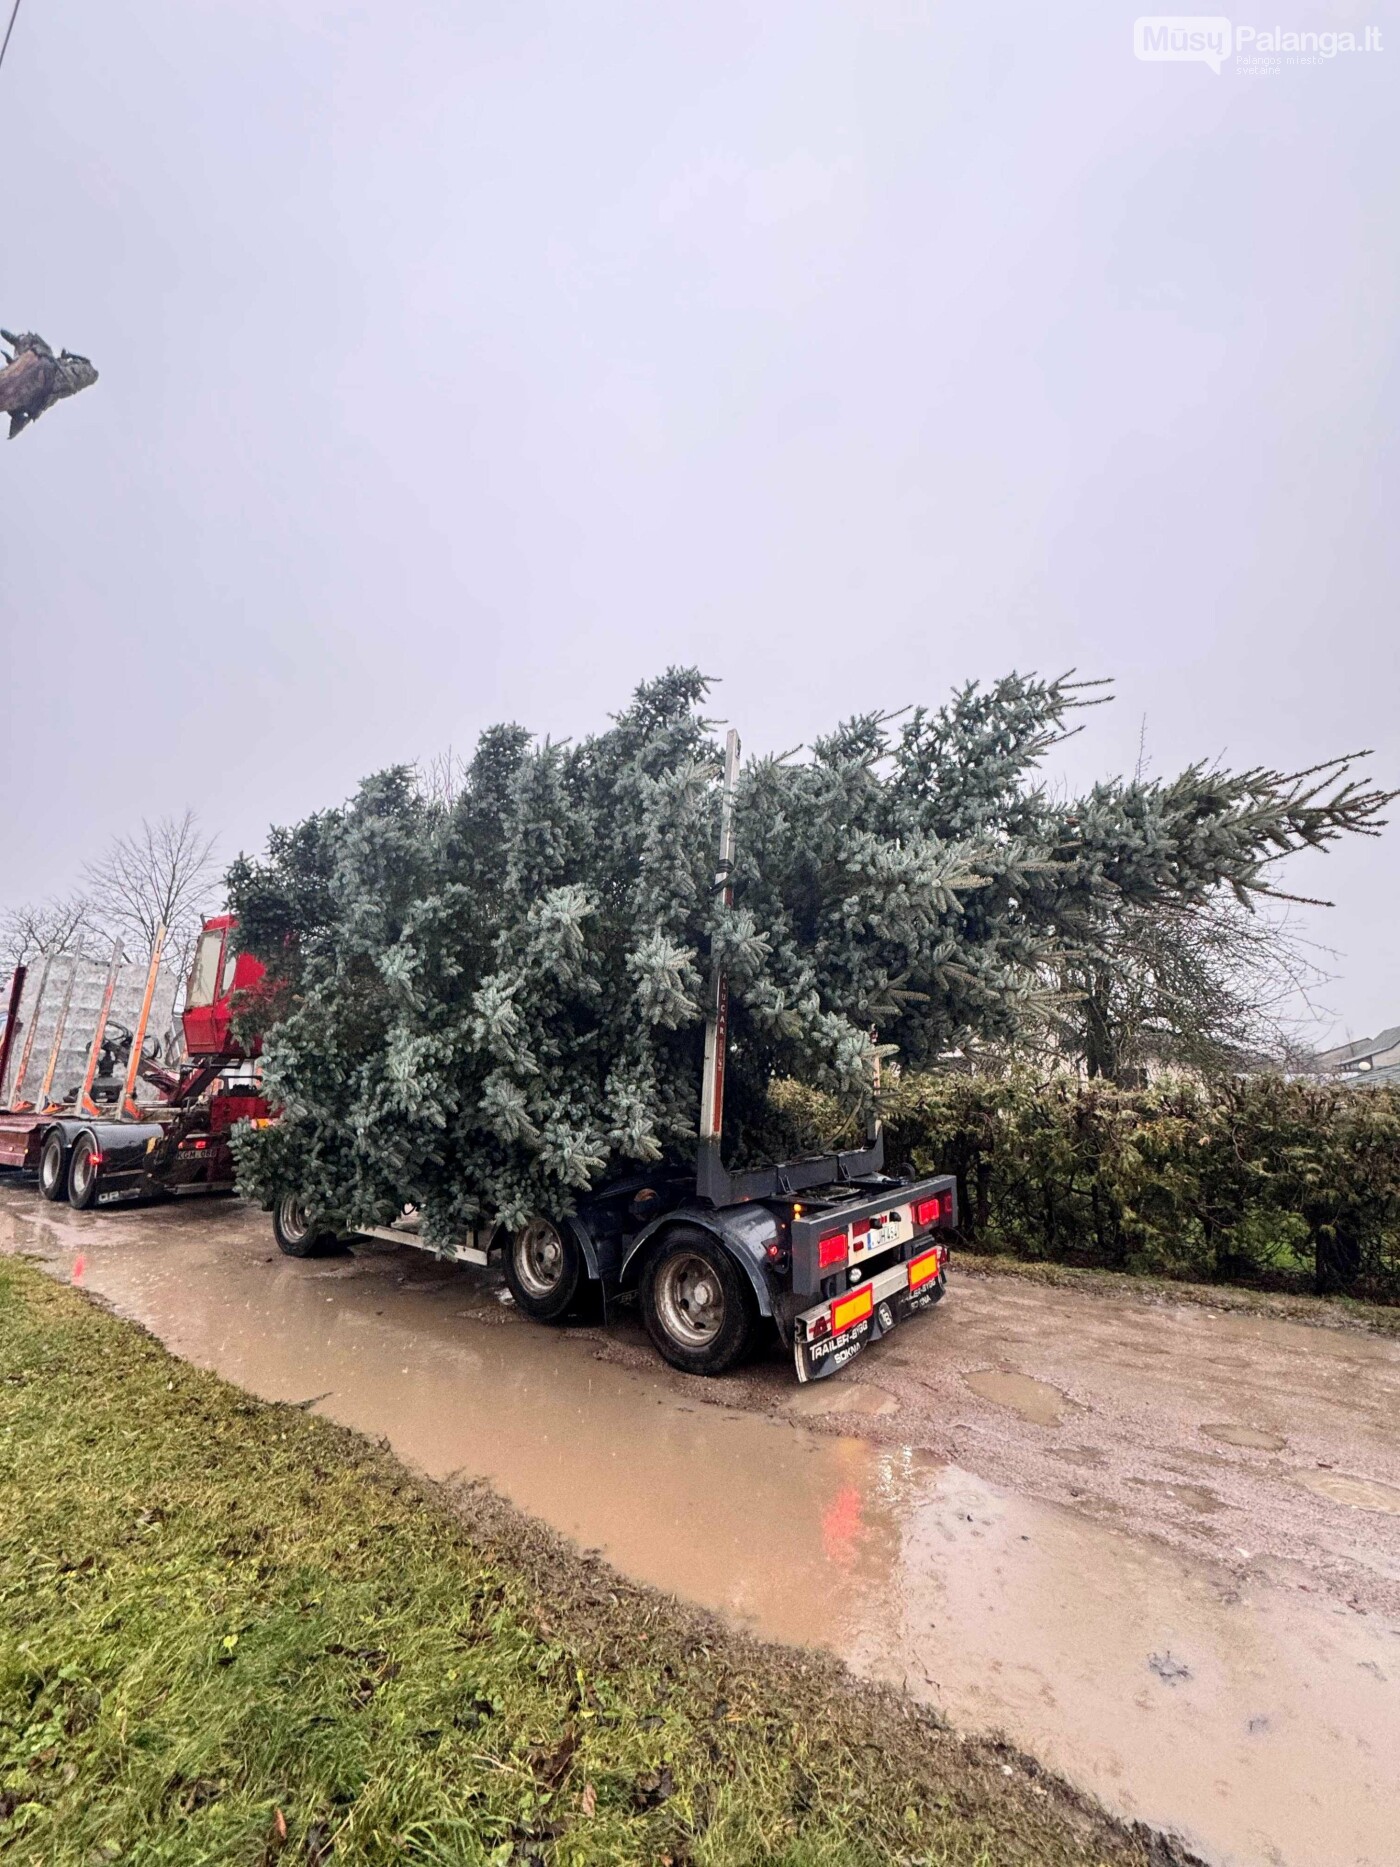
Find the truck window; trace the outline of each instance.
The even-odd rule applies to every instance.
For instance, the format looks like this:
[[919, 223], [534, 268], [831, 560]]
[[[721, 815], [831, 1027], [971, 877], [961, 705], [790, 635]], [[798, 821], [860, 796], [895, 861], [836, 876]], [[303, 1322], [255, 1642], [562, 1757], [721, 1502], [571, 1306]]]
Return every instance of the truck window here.
[[232, 989], [237, 962], [239, 956], [236, 943], [231, 931], [226, 939], [224, 960], [218, 996], [222, 999], [227, 998]]
[[206, 930], [200, 937], [191, 973], [187, 1001], [187, 1009], [206, 1007], [213, 1004], [219, 973], [219, 960], [223, 937], [222, 930]]

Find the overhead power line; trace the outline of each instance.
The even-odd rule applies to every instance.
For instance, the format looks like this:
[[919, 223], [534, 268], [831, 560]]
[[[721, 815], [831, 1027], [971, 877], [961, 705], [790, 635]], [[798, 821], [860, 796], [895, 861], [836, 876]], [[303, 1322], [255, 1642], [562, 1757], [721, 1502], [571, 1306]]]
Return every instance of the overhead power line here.
[[3, 43], [0, 43], [0, 65], [2, 65], [9, 43], [21, 2], [21, 0], [14, 0], [8, 24], [5, 33]]

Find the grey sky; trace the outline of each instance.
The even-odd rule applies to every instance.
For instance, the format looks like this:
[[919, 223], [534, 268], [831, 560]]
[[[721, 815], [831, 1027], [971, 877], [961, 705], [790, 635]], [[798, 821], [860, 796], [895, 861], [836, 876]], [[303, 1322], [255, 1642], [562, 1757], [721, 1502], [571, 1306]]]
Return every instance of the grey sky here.
[[[0, 833], [0, 899], [63, 889], [111, 833], [192, 802], [229, 852], [344, 794], [365, 771], [469, 741], [501, 716], [564, 735], [596, 726], [638, 678], [684, 659], [722, 676], [719, 704], [754, 747], [793, 744], [859, 707], [941, 698], [951, 683], [1016, 667], [1115, 675], [1118, 695], [1057, 763], [1076, 782], [1135, 763], [1141, 725], [1157, 771], [1202, 755], [1291, 766], [1369, 744], [1378, 778], [1400, 783], [1394, 506], [1400, 29], [1393, 7], [1272, 5], [1285, 27], [1382, 27], [1388, 49], [1261, 76], [1135, 61], [1130, 7], [880, 4], [333, 4], [331, 0], [25, 0], [0, 82], [5, 228], [0, 321], [92, 355], [102, 381], [0, 453], [7, 807]], [[1400, 824], [1383, 840], [1297, 863], [1291, 883], [1340, 904], [1309, 924], [1344, 957], [1326, 1002], [1358, 1033], [1399, 1018]]]

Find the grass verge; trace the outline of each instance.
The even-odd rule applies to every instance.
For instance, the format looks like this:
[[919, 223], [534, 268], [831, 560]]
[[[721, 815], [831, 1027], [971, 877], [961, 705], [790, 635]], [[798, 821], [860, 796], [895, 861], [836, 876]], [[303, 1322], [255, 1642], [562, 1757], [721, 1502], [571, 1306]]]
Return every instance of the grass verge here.
[[449, 1502], [361, 1438], [290, 1406], [265, 1404], [173, 1359], [148, 1335], [17, 1261], [0, 1259], [0, 1857], [40, 1867], [214, 1863], [323, 1867], [372, 1862], [730, 1867], [752, 1861], [823, 1867], [902, 1862], [977, 1867], [1022, 1863], [1140, 1867], [1177, 1858], [1157, 1837], [1129, 1833], [1009, 1750], [961, 1740], [904, 1700], [854, 1683], [829, 1662], [752, 1643], [586, 1559], [484, 1492]]
[[953, 1262], [957, 1270], [972, 1275], [1004, 1276], [1038, 1284], [1143, 1301], [1184, 1303], [1225, 1311], [1255, 1314], [1325, 1328], [1362, 1331], [1400, 1338], [1400, 1307], [1368, 1303], [1339, 1295], [1319, 1296], [1257, 1290], [1242, 1286], [1191, 1282], [1136, 1272], [1066, 1265], [1052, 1260], [1027, 1259], [1005, 1253], [979, 1252], [964, 1246], [954, 1250]]

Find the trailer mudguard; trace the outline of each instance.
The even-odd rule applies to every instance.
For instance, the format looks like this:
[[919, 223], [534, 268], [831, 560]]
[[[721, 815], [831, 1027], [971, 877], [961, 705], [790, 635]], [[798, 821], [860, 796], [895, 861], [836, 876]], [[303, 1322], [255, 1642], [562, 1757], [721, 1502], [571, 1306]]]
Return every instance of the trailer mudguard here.
[[145, 1173], [148, 1167], [149, 1143], [164, 1138], [166, 1127], [158, 1122], [117, 1122], [90, 1119], [74, 1125], [73, 1140], [82, 1132], [92, 1136], [102, 1156], [103, 1177], [135, 1171]]
[[595, 1282], [603, 1283], [609, 1279], [615, 1266], [615, 1251], [610, 1240], [599, 1240], [595, 1238], [584, 1219], [577, 1215], [572, 1215], [562, 1222], [582, 1251], [589, 1277]]
[[636, 1284], [649, 1244], [667, 1229], [680, 1225], [695, 1226], [712, 1236], [745, 1271], [763, 1316], [774, 1316], [773, 1292], [767, 1271], [767, 1249], [770, 1243], [782, 1243], [778, 1219], [769, 1209], [756, 1203], [721, 1209], [688, 1205], [670, 1210], [649, 1223], [633, 1239], [624, 1256], [619, 1275], [619, 1288], [626, 1289]]

